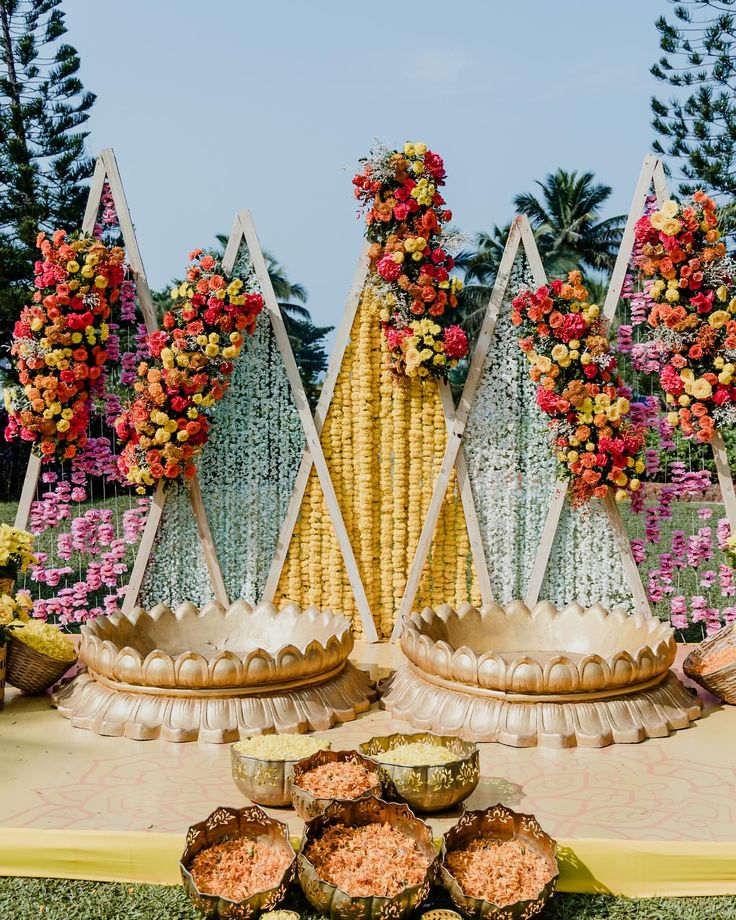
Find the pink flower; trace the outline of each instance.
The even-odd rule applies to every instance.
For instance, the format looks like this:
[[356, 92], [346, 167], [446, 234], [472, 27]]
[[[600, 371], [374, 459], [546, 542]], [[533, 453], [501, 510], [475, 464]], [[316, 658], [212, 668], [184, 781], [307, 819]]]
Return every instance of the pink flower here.
[[443, 338], [445, 354], [452, 359], [460, 359], [466, 356], [468, 351], [468, 342], [466, 332], [458, 325], [453, 325], [445, 329]]
[[401, 265], [394, 260], [390, 255], [386, 255], [381, 258], [377, 264], [377, 270], [379, 275], [386, 281], [395, 281], [401, 273]]

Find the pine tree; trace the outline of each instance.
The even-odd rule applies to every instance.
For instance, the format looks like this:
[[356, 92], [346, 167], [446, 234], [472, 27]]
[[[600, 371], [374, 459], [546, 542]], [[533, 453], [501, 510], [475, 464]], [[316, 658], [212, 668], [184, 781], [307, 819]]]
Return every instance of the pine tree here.
[[660, 139], [653, 144], [655, 152], [675, 158], [685, 180], [679, 190], [686, 194], [700, 185], [730, 197], [736, 195], [736, 17], [731, 10], [736, 8], [736, 0], [670, 0], [674, 5], [672, 23], [663, 16], [656, 20], [660, 49], [665, 53], [651, 69], [652, 76], [675, 90], [671, 99], [652, 98], [653, 126]]
[[14, 324], [33, 277], [33, 263], [36, 257], [35, 239], [39, 230], [76, 229], [81, 223], [87, 191], [85, 181], [91, 173], [91, 162], [84, 152], [87, 132], [78, 130], [87, 120], [96, 96], [85, 91], [79, 78], [80, 59], [74, 47], [62, 41], [66, 29], [60, 0], [0, 0], [0, 359], [4, 358]]

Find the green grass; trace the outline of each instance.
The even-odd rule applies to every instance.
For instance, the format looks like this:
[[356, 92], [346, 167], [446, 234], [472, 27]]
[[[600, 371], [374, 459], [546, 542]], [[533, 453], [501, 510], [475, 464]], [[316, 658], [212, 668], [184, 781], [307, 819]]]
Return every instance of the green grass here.
[[[0, 882], [0, 916], [5, 920], [193, 920], [202, 916], [193, 910], [182, 888], [57, 880], [2, 878]], [[557, 894], [542, 916], [547, 920], [592, 920], [599, 917], [614, 920], [720, 920], [736, 920], [736, 897], [627, 899], [604, 896]], [[314, 916], [299, 893], [286, 906], [301, 912], [303, 916]], [[446, 906], [444, 898], [440, 893], [436, 904]]]

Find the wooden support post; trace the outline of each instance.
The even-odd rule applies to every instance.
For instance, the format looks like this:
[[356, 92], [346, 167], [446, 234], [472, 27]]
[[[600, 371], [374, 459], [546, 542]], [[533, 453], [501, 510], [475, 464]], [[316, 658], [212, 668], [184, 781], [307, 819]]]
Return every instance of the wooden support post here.
[[35, 498], [36, 490], [41, 471], [42, 462], [40, 457], [32, 452], [29, 457], [21, 495], [15, 518], [14, 526], [19, 529], [26, 530], [29, 522], [30, 516], [31, 505]]
[[230, 602], [220, 567], [205, 508], [198, 479], [194, 477], [187, 484], [191, 506], [194, 513], [199, 541], [204, 557], [215, 599], [225, 608], [229, 607]]
[[[314, 417], [314, 423], [317, 434], [321, 436], [323, 426], [333, 395], [339, 372], [350, 338], [352, 327], [360, 301], [361, 294], [368, 274], [368, 243], [363, 248], [347, 299], [345, 308], [331, 354]], [[307, 444], [303, 453], [285, 518], [280, 532], [276, 550], [264, 588], [264, 600], [272, 601], [276, 593], [313, 464], [312, 454]]]
[[121, 609], [125, 615], [134, 609], [136, 605], [162, 513], [165, 500], [164, 483], [160, 480], [151, 501], [145, 525], [137, 551], [134, 565], [129, 578]]
[[[473, 560], [475, 566], [482, 603], [488, 605], [493, 603], [493, 592], [485, 553], [463, 447], [460, 445], [455, 464], [456, 477], [461, 498]], [[439, 388], [448, 434], [451, 429], [455, 416], [455, 410], [449, 383], [442, 382]]]
[[[448, 435], [446, 448], [410, 569], [391, 638], [393, 642], [399, 637], [404, 617], [411, 612], [449, 483], [450, 477], [460, 451], [461, 441], [492, 339], [497, 319], [509, 282], [515, 258], [522, 240], [523, 226], [529, 221], [523, 216], [514, 220], [504, 251], [476, 346], [474, 350], [463, 391], [451, 426], [448, 426]], [[483, 565], [487, 572], [487, 562], [484, 555]]]

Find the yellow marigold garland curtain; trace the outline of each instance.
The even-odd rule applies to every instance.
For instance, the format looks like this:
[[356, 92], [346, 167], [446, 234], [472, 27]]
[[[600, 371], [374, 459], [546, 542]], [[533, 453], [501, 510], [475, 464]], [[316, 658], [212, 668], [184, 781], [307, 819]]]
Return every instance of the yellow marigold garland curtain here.
[[[364, 287], [321, 436], [325, 455], [379, 636], [390, 636], [446, 444], [446, 425], [437, 382], [405, 378], [398, 381], [387, 368], [385, 340], [381, 333], [380, 318], [383, 305], [370, 283]], [[357, 636], [363, 632], [336, 538], [314, 469], [308, 482], [275, 599], [277, 604], [289, 601], [341, 610], [352, 616]], [[453, 475], [414, 606], [471, 603], [481, 604], [460, 495]]]

